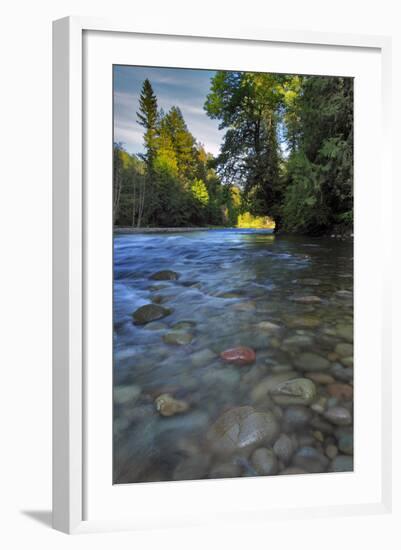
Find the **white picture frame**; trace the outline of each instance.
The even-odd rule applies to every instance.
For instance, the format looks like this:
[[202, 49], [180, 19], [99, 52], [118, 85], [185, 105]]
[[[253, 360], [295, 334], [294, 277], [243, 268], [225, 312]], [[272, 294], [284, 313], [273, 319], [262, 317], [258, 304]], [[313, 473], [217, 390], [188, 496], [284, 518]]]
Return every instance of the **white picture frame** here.
[[[91, 473], [91, 462], [85, 459], [89, 445], [97, 445], [96, 440], [88, 443], [91, 426], [86, 400], [91, 379], [88, 375], [87, 330], [85, 302], [88, 286], [85, 274], [91, 242], [85, 203], [88, 199], [84, 183], [86, 176], [85, 155], [91, 154], [85, 144], [86, 119], [84, 59], [92, 59], [86, 50], [85, 33], [107, 36], [110, 45], [113, 38], [126, 39], [133, 37], [154, 41], [167, 39], [206, 44], [245, 44], [250, 47], [276, 44], [311, 51], [318, 47], [335, 48], [346, 55], [361, 51], [374, 52], [381, 69], [376, 83], [380, 90], [380, 115], [377, 120], [380, 130], [381, 157], [377, 167], [382, 199], [377, 240], [386, 230], [386, 211], [391, 205], [389, 144], [391, 63], [391, 40], [386, 37], [343, 35], [256, 29], [182, 29], [169, 25], [164, 28], [154, 28], [122, 21], [107, 21], [84, 17], [69, 17], [54, 22], [53, 43], [53, 524], [56, 529], [69, 533], [119, 529], [135, 529], [153, 525], [185, 525], [211, 520], [214, 513], [216, 521], [237, 521], [235, 502], [229, 512], [220, 517], [211, 510], [200, 519], [198, 510], [187, 515], [177, 506], [174, 510], [174, 502], [186, 497], [186, 509], [192, 493], [197, 493], [199, 505], [205, 504], [201, 482], [187, 482], [125, 486], [124, 493], [135, 492], [154, 503], [176, 493], [171, 510], [162, 519], [160, 510], [151, 515], [145, 504], [141, 513], [108, 516], [101, 507], [96, 517], [88, 517], [88, 479]], [[390, 298], [387, 277], [390, 271], [388, 251], [384, 250], [380, 259], [383, 268], [371, 274], [380, 314], [379, 334], [371, 338], [377, 345], [377, 385], [372, 390], [378, 392], [377, 406], [381, 408], [378, 425], [377, 488], [374, 498], [367, 494], [360, 502], [354, 494], [348, 500], [292, 506], [269, 507], [270, 517], [309, 517], [314, 514], [340, 515], [368, 513], [383, 513], [391, 509], [390, 431], [391, 427], [391, 370], [389, 317]], [[207, 481], [207, 492], [213, 491], [217, 501], [222, 489], [232, 498], [241, 482], [241, 492], [257, 491], [259, 480], [247, 479], [247, 486], [240, 480]], [[263, 505], [255, 504], [254, 520], [263, 521], [265, 517]], [[368, 198], [360, 194], [355, 197], [369, 209]], [[111, 121], [105, 120], [101, 128], [104, 135], [109, 124], [111, 144]], [[293, 476], [284, 476], [286, 487], [295, 482]], [[366, 232], [367, 225], [361, 216], [360, 233]], [[369, 288], [361, 284], [360, 301]], [[150, 64], [148, 60], [139, 63], [138, 56], [132, 64]], [[95, 498], [108, 499], [107, 495], [98, 493]], [[107, 193], [104, 197], [104, 207], [107, 207]], [[360, 332], [370, 340], [369, 334]]]

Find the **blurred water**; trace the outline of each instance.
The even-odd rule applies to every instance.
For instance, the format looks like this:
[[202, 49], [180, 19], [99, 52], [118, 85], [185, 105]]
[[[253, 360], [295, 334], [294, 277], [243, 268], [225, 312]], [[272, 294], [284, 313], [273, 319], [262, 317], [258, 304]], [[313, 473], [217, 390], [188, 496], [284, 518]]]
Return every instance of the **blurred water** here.
[[[334, 331], [340, 325], [351, 325], [353, 319], [352, 296], [337, 291], [352, 291], [353, 279], [352, 243], [331, 239], [300, 237], [276, 237], [269, 231], [228, 229], [174, 234], [117, 234], [114, 239], [114, 385], [119, 388], [134, 385], [140, 393], [135, 402], [114, 404], [114, 451], [115, 480], [120, 482], [168, 480], [182, 458], [191, 453], [203, 454], [201, 441], [210, 424], [228, 407], [253, 403], [250, 396], [255, 385], [281, 365], [291, 365], [300, 351], [309, 351], [326, 356], [344, 339]], [[154, 398], [166, 391], [190, 404], [190, 412], [169, 418], [160, 417], [154, 407]], [[222, 350], [239, 345], [249, 346], [256, 350], [257, 361], [253, 366], [241, 367], [223, 364], [218, 355]], [[159, 322], [139, 326], [133, 324], [132, 313], [138, 308], [153, 301], [172, 309], [172, 313]], [[194, 339], [190, 344], [179, 346], [163, 343], [163, 337], [178, 321], [191, 321]], [[178, 281], [156, 281], [149, 279], [153, 273], [167, 268], [180, 274]], [[282, 327], [278, 333], [271, 334], [257, 327], [261, 321], [270, 321]], [[322, 300], [317, 304], [297, 303], [293, 297], [316, 295]], [[301, 326], [297, 320], [305, 318], [314, 320], [315, 327]]]

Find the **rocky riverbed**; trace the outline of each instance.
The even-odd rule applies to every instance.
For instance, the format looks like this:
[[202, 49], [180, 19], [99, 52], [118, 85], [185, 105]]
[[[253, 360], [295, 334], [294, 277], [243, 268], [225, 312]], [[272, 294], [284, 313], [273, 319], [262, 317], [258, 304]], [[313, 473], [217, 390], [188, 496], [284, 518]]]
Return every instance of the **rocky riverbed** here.
[[161, 235], [117, 234], [114, 241], [114, 482], [119, 483], [351, 471], [353, 467], [353, 280], [352, 243], [327, 239], [275, 237], [268, 231], [246, 230], [213, 230], [206, 232]]

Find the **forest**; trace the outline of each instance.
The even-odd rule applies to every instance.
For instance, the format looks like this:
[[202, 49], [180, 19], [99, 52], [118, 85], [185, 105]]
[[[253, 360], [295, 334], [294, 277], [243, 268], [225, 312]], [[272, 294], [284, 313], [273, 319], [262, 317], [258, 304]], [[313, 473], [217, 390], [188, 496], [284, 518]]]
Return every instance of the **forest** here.
[[306, 76], [262, 73], [217, 71], [212, 78], [204, 106], [205, 114], [219, 122], [219, 128], [225, 132], [219, 154], [212, 156], [189, 130], [179, 107], [174, 105], [167, 113], [160, 109], [151, 82], [147, 79], [143, 82], [138, 111], [133, 117], [143, 128], [144, 153], [139, 155], [129, 154], [121, 143], [113, 143], [113, 220], [116, 227], [232, 227], [275, 228], [276, 232], [322, 235], [334, 232], [343, 234], [352, 232], [353, 218], [353, 79], [340, 77]]

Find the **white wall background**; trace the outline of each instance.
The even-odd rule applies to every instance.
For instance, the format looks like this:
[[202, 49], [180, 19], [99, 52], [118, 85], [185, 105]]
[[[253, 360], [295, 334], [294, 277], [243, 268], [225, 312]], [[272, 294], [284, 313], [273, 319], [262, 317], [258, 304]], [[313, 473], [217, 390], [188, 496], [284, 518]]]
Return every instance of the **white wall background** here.
[[[401, 453], [398, 421], [401, 417], [401, 407], [397, 398], [401, 385], [399, 367], [401, 356], [398, 346], [400, 291], [394, 290], [394, 389], [394, 511], [393, 515], [336, 519], [284, 522], [267, 522], [263, 525], [207, 530], [176, 530], [67, 537], [49, 529], [51, 500], [51, 140], [51, 21], [66, 15], [116, 16], [125, 18], [164, 22], [167, 33], [170, 21], [205, 23], [206, 35], [212, 18], [214, 27], [246, 26], [392, 35], [394, 42], [394, 100], [393, 111], [395, 159], [399, 159], [401, 114], [399, 95], [401, 87], [401, 19], [398, 0], [285, 0], [281, 2], [269, 0], [203, 0], [199, 2], [172, 0], [135, 1], [131, 0], [15, 0], [2, 6], [0, 49], [1, 60], [0, 111], [1, 147], [0, 178], [1, 192], [0, 209], [2, 265], [0, 269], [1, 353], [0, 406], [1, 433], [0, 465], [0, 546], [8, 550], [33, 546], [40, 548], [108, 548], [112, 545], [142, 549], [218, 548], [218, 544], [230, 549], [245, 548], [350, 549], [354, 547], [395, 549], [401, 547], [399, 523], [401, 519], [400, 463]], [[401, 205], [399, 186], [394, 185], [394, 220]], [[394, 257], [398, 260], [396, 277], [400, 280], [399, 239], [395, 239]]]

